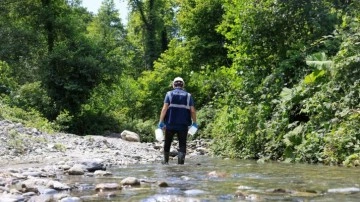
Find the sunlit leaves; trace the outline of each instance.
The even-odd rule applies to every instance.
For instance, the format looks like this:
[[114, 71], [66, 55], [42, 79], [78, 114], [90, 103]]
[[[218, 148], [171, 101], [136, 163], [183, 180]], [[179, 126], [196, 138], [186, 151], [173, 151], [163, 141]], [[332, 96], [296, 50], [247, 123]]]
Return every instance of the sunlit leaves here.
[[174, 15], [174, 6], [170, 0], [129, 0], [129, 3], [131, 10], [128, 26], [130, 40], [136, 49], [136, 55], [134, 58], [134, 63], [141, 65], [141, 70], [152, 70], [154, 63], [164, 51], [168, 50], [168, 43], [174, 36], [177, 31], [177, 26], [173, 23]]
[[15, 88], [18, 84], [15, 82], [12, 76], [12, 70], [8, 64], [6, 62], [0, 61], [0, 96], [1, 98], [1, 94], [8, 94], [12, 91], [16, 89]]
[[333, 64], [333, 61], [327, 59], [326, 54], [323, 52], [319, 53], [316, 53], [307, 57], [306, 60], [306, 64], [315, 68], [319, 70], [323, 70], [324, 69], [326, 70], [331, 68]]
[[102, 4], [97, 14], [87, 28], [87, 35], [95, 45], [99, 47], [106, 60], [103, 61], [104, 71], [105, 73], [103, 79], [109, 83], [115, 81], [122, 71], [126, 71], [127, 57], [126, 51], [128, 47], [128, 43], [126, 37], [126, 32], [124, 27], [119, 16], [118, 10], [115, 8], [115, 4], [113, 0], [105, 0]]
[[290, 131], [286, 134], [284, 136], [284, 141], [286, 145], [287, 146], [289, 147], [298, 145], [302, 142], [303, 136], [302, 132], [304, 127], [303, 125], [298, 125], [298, 126], [294, 128], [294, 129]]
[[322, 76], [327, 72], [331, 72], [334, 63], [333, 62], [333, 61], [327, 59], [327, 58], [324, 52], [320, 52], [322, 53], [316, 53], [307, 57], [306, 60], [306, 64], [314, 68], [314, 71], [311, 73], [305, 76], [304, 81], [306, 84], [310, 84], [315, 82], [317, 78]]
[[324, 70], [317, 70], [315, 71], [310, 74], [306, 76], [305, 75], [304, 81], [306, 84], [310, 84], [315, 82], [317, 78], [322, 76], [326, 73], [325, 72]]
[[293, 95], [293, 90], [288, 88], [283, 88], [282, 92], [280, 94], [280, 98], [281, 96], [282, 100], [286, 102], [286, 101], [290, 101], [292, 99]]
[[179, 11], [177, 18], [180, 28], [180, 33], [183, 37], [183, 43], [191, 53], [190, 64], [192, 70], [199, 71], [200, 66], [205, 66], [209, 64], [210, 66], [217, 65], [213, 67], [215, 68], [225, 65], [229, 65], [229, 61], [226, 56], [227, 54], [226, 50], [223, 46], [226, 38], [217, 32], [217, 27], [221, 22], [224, 11], [221, 0], [202, 1], [200, 0], [187, 0], [185, 1], [179, 1]]

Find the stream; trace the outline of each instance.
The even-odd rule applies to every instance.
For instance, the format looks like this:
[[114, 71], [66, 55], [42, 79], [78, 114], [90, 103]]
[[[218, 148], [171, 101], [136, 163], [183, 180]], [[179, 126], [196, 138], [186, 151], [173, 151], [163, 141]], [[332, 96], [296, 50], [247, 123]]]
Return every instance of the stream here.
[[[318, 165], [279, 163], [275, 162], [269, 163], [260, 163], [248, 160], [226, 160], [218, 158], [204, 157], [199, 156], [195, 159], [187, 158], [184, 165], [177, 165], [177, 160], [171, 160], [167, 166], [159, 163], [130, 165], [122, 167], [115, 167], [108, 169], [113, 176], [97, 178], [86, 176], [66, 176], [65, 182], [72, 184], [77, 184], [83, 188], [71, 195], [81, 196], [84, 201], [137, 201], [144, 202], [167, 201], [189, 201], [193, 202], [228, 201], [346, 201], [360, 201], [360, 168], [352, 168]], [[100, 183], [118, 183], [126, 177], [135, 177], [141, 180], [141, 186], [135, 187], [125, 187], [121, 190], [104, 193], [102, 198], [87, 200], [84, 196], [95, 195], [94, 186]], [[160, 181], [168, 183], [168, 187], [161, 187], [156, 183]]]

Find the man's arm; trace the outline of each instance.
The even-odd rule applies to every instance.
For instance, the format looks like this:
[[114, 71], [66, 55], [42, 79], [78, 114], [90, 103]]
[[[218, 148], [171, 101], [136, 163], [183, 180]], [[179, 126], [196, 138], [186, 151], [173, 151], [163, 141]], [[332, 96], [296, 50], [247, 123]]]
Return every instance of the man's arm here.
[[161, 111], [160, 116], [160, 122], [164, 122], [164, 119], [167, 111], [169, 107], [169, 104], [168, 103], [164, 103], [164, 104]]
[[196, 123], [196, 110], [194, 106], [191, 106], [190, 109], [192, 121], [194, 123]]

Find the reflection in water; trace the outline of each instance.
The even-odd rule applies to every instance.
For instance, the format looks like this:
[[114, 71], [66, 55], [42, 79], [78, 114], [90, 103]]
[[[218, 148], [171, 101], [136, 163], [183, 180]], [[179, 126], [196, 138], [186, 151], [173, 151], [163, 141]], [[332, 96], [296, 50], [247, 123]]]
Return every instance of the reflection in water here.
[[[264, 200], [281, 201], [360, 201], [360, 191], [359, 168], [354, 168], [334, 167], [318, 165], [299, 164], [271, 163], [259, 164], [254, 161], [234, 160], [226, 160], [215, 158], [204, 157], [195, 159], [188, 158], [184, 165], [177, 165], [175, 160], [171, 161], [169, 165], [156, 164], [138, 165], [130, 165], [126, 167], [109, 169], [114, 176], [103, 178], [86, 177], [69, 179], [69, 184], [79, 183], [86, 184], [93, 186], [102, 182], [115, 182], [120, 183], [121, 179], [128, 177], [135, 177], [144, 181], [140, 187], [126, 188], [116, 193], [116, 197], [112, 197], [110, 201], [141, 201], [145, 202], [152, 201], [241, 201], [245, 200], [260, 201]], [[80, 196], [96, 194], [93, 189], [89, 189], [76, 194]], [[159, 187], [156, 183], [160, 181], [165, 182], [170, 186], [166, 187]], [[103, 199], [98, 198], [97, 201], [103, 201]]]

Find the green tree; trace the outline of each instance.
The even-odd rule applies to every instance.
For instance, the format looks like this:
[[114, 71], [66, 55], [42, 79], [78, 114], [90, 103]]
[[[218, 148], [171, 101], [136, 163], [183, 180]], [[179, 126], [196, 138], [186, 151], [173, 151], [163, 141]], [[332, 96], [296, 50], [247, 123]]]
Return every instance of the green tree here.
[[106, 69], [105, 75], [103, 80], [109, 83], [116, 80], [117, 82], [117, 78], [126, 67], [127, 65], [126, 59], [127, 55], [127, 49], [129, 45], [126, 38], [126, 31], [123, 25], [119, 16], [119, 11], [115, 8], [115, 4], [113, 0], [104, 0], [97, 14], [87, 28], [89, 37], [92, 42], [94, 42], [97, 47], [101, 48], [102, 53], [106, 58], [103, 65]]
[[[150, 71], [143, 71], [138, 80], [144, 93], [143, 100], [141, 100], [141, 113], [140, 117], [157, 121], [166, 91], [172, 90], [171, 82], [175, 77], [179, 76], [183, 77], [186, 83], [185, 89], [192, 93], [196, 101], [196, 108], [201, 109], [205, 104], [211, 106], [212, 101], [217, 91], [224, 91], [230, 88], [226, 85], [230, 79], [227, 75], [227, 69], [220, 66], [229, 65], [227, 58], [227, 52], [224, 46], [225, 38], [221, 34], [217, 33], [216, 28], [221, 21], [223, 12], [221, 1], [215, 0], [210, 1], [176, 1], [173, 8], [177, 14], [172, 22], [179, 24], [175, 27], [180, 27], [174, 32], [174, 37], [170, 42], [167, 50], [154, 62], [154, 70]], [[206, 122], [210, 124], [213, 111], [205, 111], [204, 116], [208, 118]]]
[[41, 60], [41, 55], [44, 55], [46, 51], [46, 46], [44, 46], [44, 40], [41, 34], [39, 34], [37, 24], [37, 16], [41, 7], [40, 3], [38, 1], [30, 0], [26, 0], [22, 1], [18, 0], [13, 1], [9, 0], [2, 0], [0, 4], [0, 60], [6, 62], [12, 70], [11, 76], [17, 83], [21, 85], [27, 82], [32, 82], [38, 79], [39, 63]]
[[[278, 105], [277, 98], [284, 87], [292, 87], [312, 70], [305, 63], [306, 55], [325, 49], [325, 46], [317, 46], [313, 43], [332, 33], [337, 22], [336, 14], [332, 10], [331, 5], [324, 1], [276, 1], [272, 0], [262, 1], [246, 0], [248, 1], [225, 1], [225, 11], [224, 19], [218, 30], [228, 39], [226, 46], [229, 50], [229, 55], [233, 61], [232, 68], [236, 70], [241, 82], [239, 89], [226, 92], [224, 102], [227, 106], [221, 110], [215, 121], [228, 118], [233, 121], [226, 122], [214, 133], [222, 130], [226, 133], [237, 133], [226, 145], [237, 148], [235, 153], [237, 157], [259, 158], [263, 155], [266, 143], [277, 138], [276, 134], [270, 132], [265, 123], [272, 118], [274, 108]], [[295, 106], [289, 109], [291, 114], [297, 114], [300, 106]], [[235, 112], [230, 113], [228, 109], [235, 109], [239, 114]], [[221, 111], [228, 110], [229, 117], [226, 117], [226, 112]], [[230, 87], [237, 84], [229, 83]], [[291, 123], [298, 120], [290, 119]], [[232, 119], [237, 116], [240, 120]], [[282, 148], [278, 147], [280, 154]]]
[[2, 95], [7, 95], [11, 93], [11, 91], [14, 91], [18, 84], [15, 82], [12, 75], [13, 75], [12, 70], [6, 62], [4, 62], [0, 61], [0, 97], [1, 99]]
[[[173, 21], [175, 12], [171, 0], [129, 0], [129, 4], [131, 9], [129, 22], [128, 23], [129, 38], [136, 50], [134, 52], [135, 56], [134, 61], [140, 70], [152, 70], [154, 61], [159, 58], [160, 54], [167, 50], [169, 41], [173, 38], [174, 29], [175, 29]], [[139, 62], [139, 58], [141, 58], [140, 63]]]
[[[227, 67], [231, 67], [231, 61], [227, 56], [228, 52], [224, 45], [226, 41], [225, 37], [220, 33], [218, 33], [217, 28], [221, 23], [224, 12], [223, 1], [219, 0], [202, 1], [200, 0], [187, 0], [178, 2], [179, 9], [177, 17], [180, 29], [180, 36], [171, 48], [178, 49], [174, 52], [185, 52], [177, 56], [171, 56], [182, 62], [178, 66], [182, 68], [182, 73], [187, 80], [189, 89], [197, 99], [197, 106], [200, 108], [207, 104], [215, 98], [216, 94], [220, 94], [229, 88], [227, 79], [223, 75]], [[228, 76], [231, 77], [230, 71]], [[165, 54], [164, 58], [169, 54]]]
[[228, 64], [226, 49], [223, 46], [225, 39], [222, 35], [217, 33], [216, 28], [221, 21], [223, 12], [221, 1], [216, 0], [210, 1], [177, 1], [176, 8], [177, 12], [176, 21], [179, 25], [179, 29], [176, 36], [170, 41], [168, 50], [162, 54], [160, 58], [155, 63], [153, 72], [145, 72], [143, 78], [139, 81], [145, 84], [144, 89], [151, 92], [144, 102], [144, 106], [150, 106], [155, 108], [146, 107], [144, 110], [151, 117], [158, 113], [159, 108], [159, 104], [161, 105], [164, 93], [172, 87], [168, 85], [176, 76], [180, 76], [184, 78], [186, 82], [186, 89], [193, 93], [197, 101], [197, 105], [199, 108], [204, 105], [212, 99], [216, 91], [221, 91], [223, 86], [219, 82], [223, 77], [217, 79], [213, 76], [214, 72], [222, 66]]
[[190, 56], [189, 60], [191, 61], [188, 65], [189, 71], [201, 71], [203, 66], [210, 65], [213, 70], [223, 66], [230, 66], [231, 64], [227, 57], [227, 50], [224, 46], [225, 42], [225, 37], [219, 33], [218, 33], [216, 29], [222, 21], [222, 17], [224, 13], [223, 4], [223, 0], [211, 0], [207, 1], [195, 0], [186, 0], [182, 1], [177, 1], [179, 9], [177, 18], [180, 28], [180, 37], [176, 40], [181, 40], [183, 46], [187, 46], [187, 51], [189, 52]]
[[308, 1], [304, 0], [296, 1], [275, 1], [271, 0], [258, 2], [258, 1], [247, 0], [239, 2], [228, 1], [225, 3], [226, 13], [224, 20], [219, 30], [230, 42], [227, 46], [235, 64], [234, 64], [244, 79], [244, 91], [249, 97], [250, 101], [272, 100], [281, 90], [283, 86], [291, 86], [299, 80], [303, 76], [309, 72], [304, 60], [307, 54], [317, 50], [310, 45], [321, 37], [332, 33], [336, 19], [329, 6], [324, 1]]
[[86, 23], [81, 17], [78, 6], [72, 7], [62, 0], [54, 1], [42, 0], [42, 9], [39, 15], [40, 26], [46, 37], [48, 53], [42, 66], [42, 83], [50, 96], [55, 103], [56, 113], [48, 117], [54, 119], [61, 111], [68, 110], [71, 114], [75, 114], [79, 111], [81, 104], [88, 99], [93, 88], [102, 81], [106, 68], [102, 65], [106, 60], [100, 49], [92, 42], [86, 38], [84, 34], [86, 30]]

